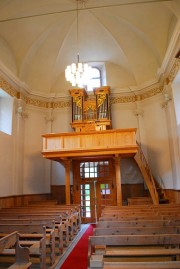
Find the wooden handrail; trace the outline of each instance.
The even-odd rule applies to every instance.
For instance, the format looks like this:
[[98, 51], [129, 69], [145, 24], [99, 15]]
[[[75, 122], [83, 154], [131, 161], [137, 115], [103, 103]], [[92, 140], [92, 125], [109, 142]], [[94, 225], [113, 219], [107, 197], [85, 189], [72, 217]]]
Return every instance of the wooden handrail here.
[[[136, 142], [138, 146], [138, 150], [134, 158], [136, 161], [141, 171], [144, 176], [144, 179], [146, 183], [152, 198], [154, 204], [159, 204], [159, 198], [158, 193], [156, 187], [155, 181], [150, 169], [150, 168], [146, 159], [139, 143], [137, 142]], [[146, 176], [145, 174], [146, 172]]]

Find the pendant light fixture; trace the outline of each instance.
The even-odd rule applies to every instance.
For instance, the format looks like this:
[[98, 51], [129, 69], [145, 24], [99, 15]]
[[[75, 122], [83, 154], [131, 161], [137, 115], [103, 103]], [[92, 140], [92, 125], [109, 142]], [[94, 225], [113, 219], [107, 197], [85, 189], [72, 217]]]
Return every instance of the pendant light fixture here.
[[80, 62], [79, 49], [79, 7], [78, 5], [79, 1], [82, 3], [82, 0], [76, 0], [75, 0], [77, 8], [76, 11], [77, 18], [76, 23], [77, 29], [76, 27], [77, 39], [77, 63], [72, 63], [72, 64], [67, 66], [65, 72], [65, 76], [66, 80], [70, 82], [72, 85], [73, 86], [83, 87], [87, 85], [88, 85], [89, 81], [91, 77], [91, 70], [92, 68], [86, 63]]

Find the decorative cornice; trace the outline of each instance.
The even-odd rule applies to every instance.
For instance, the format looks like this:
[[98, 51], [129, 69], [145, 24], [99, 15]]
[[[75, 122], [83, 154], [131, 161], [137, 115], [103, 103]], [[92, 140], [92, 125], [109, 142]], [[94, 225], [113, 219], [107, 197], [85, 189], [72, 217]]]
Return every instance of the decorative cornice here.
[[54, 102], [52, 102], [52, 107], [55, 108], [64, 108], [71, 107], [71, 101], [67, 100], [69, 101], [65, 100], [64, 101]]
[[120, 103], [124, 103], [135, 102], [136, 101], [136, 97], [133, 95], [129, 96], [117, 97], [111, 97], [110, 100], [111, 105], [114, 104]]
[[158, 87], [154, 88], [153, 88], [143, 93], [135, 94], [135, 93], [132, 95], [120, 97], [112, 97], [111, 100], [111, 104], [122, 103], [126, 103], [138, 101], [142, 101], [143, 100], [154, 96], [163, 92], [163, 86]]
[[[59, 108], [67, 108], [71, 107], [71, 100], [66, 98], [62, 98], [64, 99], [59, 101], [56, 98], [56, 101], [52, 101], [52, 97], [50, 101], [47, 99], [49, 98], [43, 99], [32, 97], [31, 94], [24, 94], [18, 89], [13, 86], [3, 78], [0, 75], [0, 88], [1, 88], [7, 93], [11, 96], [20, 99], [22, 99], [26, 104], [38, 107], [45, 108], [54, 108], [52, 109]], [[162, 81], [160, 86], [155, 85], [153, 89], [152, 85], [150, 90], [150, 88], [145, 91], [138, 92], [132, 91], [123, 95], [119, 93], [119, 94], [110, 98], [111, 105], [119, 103], [128, 103], [145, 100], [146, 99], [163, 93], [163, 81]], [[172, 82], [174, 79], [177, 73], [180, 68], [180, 59], [176, 59], [172, 68], [167, 78]]]
[[168, 77], [169, 81], [172, 82], [176, 76], [178, 72], [180, 69], [180, 59], [178, 58], [177, 57], [172, 68]]
[[0, 88], [1, 88], [8, 94], [13, 97], [17, 97], [18, 98], [19, 93], [15, 87], [14, 87], [10, 84], [4, 79], [1, 77], [0, 78]]

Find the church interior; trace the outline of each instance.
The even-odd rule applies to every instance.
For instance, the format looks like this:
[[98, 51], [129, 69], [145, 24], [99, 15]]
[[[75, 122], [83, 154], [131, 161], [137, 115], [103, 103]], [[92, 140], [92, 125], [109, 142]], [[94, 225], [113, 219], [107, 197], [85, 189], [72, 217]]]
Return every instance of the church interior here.
[[[179, 232], [180, 186], [180, 0], [174, 0], [8, 0], [0, 0], [0, 192], [0, 268], [10, 268], [71, 269], [70, 265], [60, 265], [70, 246], [75, 249], [74, 242], [88, 233], [85, 257], [86, 265], [77, 265], [77, 269], [147, 268], [151, 269], [180, 268], [179, 250], [180, 240]], [[127, 240], [134, 247], [127, 251]], [[11, 258], [13, 265], [7, 265]]]

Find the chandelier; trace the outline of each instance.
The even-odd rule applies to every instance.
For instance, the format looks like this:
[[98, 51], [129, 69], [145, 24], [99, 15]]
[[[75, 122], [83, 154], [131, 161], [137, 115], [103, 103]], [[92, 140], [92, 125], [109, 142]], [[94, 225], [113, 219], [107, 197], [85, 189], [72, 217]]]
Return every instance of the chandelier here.
[[[91, 69], [93, 68], [86, 63], [83, 63], [79, 61], [79, 52], [77, 52], [77, 63], [72, 63], [72, 64], [67, 66], [65, 71], [65, 75], [66, 81], [70, 82], [72, 85], [73, 86], [84, 87], [82, 86], [88, 85], [89, 81], [91, 77]], [[77, 47], [79, 51], [79, 23], [78, 18], [79, 20], [79, 15], [78, 10], [79, 12], [78, 3], [79, 2], [80, 2], [84, 4], [84, 1], [80, 0], [76, 0], [77, 2], [77, 24], [76, 22], [77, 28]]]

